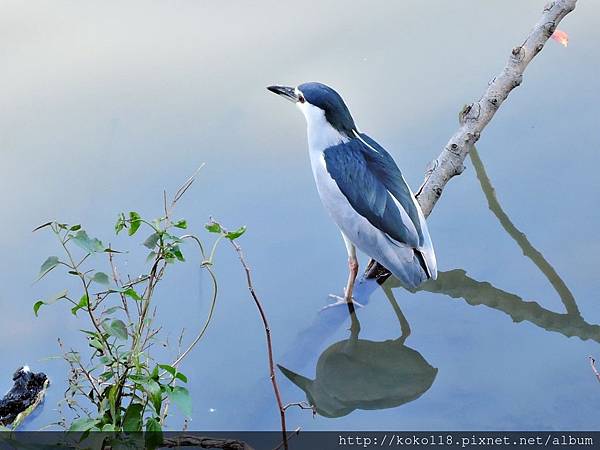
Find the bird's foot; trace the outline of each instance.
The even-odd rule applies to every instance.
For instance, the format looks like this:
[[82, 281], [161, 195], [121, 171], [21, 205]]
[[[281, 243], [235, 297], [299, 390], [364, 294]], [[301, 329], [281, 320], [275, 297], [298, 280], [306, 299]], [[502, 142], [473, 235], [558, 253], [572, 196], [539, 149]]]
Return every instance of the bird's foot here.
[[[336, 300], [335, 302], [327, 305], [322, 308], [321, 311], [335, 307], [337, 307], [343, 305], [347, 305], [347, 301], [345, 297], [333, 294], [329, 294], [329, 298]], [[364, 307], [364, 305], [357, 302], [353, 299], [352, 298], [352, 303], [356, 308], [360, 308]]]

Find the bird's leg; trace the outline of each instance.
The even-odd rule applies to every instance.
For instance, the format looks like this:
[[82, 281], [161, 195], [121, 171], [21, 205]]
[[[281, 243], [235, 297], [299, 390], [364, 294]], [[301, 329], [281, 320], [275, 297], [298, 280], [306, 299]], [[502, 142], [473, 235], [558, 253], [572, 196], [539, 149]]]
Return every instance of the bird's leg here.
[[359, 265], [355, 253], [349, 256], [348, 260], [349, 274], [347, 284], [344, 293], [344, 297], [347, 303], [352, 303], [353, 299], [352, 297], [354, 285], [358, 272]]
[[356, 255], [356, 250], [354, 244], [342, 233], [348, 254], [348, 265], [349, 271], [348, 280], [344, 292], [344, 296], [342, 297], [336, 295], [330, 294], [329, 297], [336, 299], [335, 303], [326, 306], [322, 309], [326, 309], [343, 304], [351, 304], [354, 306], [360, 307], [364, 306], [354, 300], [353, 299], [353, 290], [359, 267], [358, 261]]

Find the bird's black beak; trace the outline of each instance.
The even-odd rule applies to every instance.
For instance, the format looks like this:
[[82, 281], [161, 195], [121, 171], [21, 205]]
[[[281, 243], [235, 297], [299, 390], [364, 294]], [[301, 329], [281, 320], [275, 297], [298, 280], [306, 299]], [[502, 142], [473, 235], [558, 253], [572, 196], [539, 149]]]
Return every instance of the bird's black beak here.
[[283, 97], [288, 100], [295, 103], [299, 100], [294, 88], [290, 87], [282, 86], [270, 86], [266, 88], [272, 92]]

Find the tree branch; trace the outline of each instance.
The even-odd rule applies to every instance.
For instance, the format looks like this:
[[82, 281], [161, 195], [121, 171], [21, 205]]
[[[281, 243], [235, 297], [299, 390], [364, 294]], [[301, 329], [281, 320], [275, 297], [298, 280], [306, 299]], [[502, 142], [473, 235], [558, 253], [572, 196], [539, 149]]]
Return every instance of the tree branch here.
[[460, 127], [450, 139], [441, 153], [431, 164], [423, 184], [418, 193], [418, 200], [426, 217], [430, 214], [448, 181], [453, 177], [460, 174], [464, 169], [463, 163], [469, 152], [470, 147], [478, 141], [483, 131], [512, 90], [521, 84], [524, 71], [535, 56], [542, 50], [544, 45], [553, 33], [561, 20], [575, 8], [576, 0], [555, 0], [547, 4], [541, 17], [535, 25], [526, 39], [522, 44], [513, 48], [508, 61], [500, 73], [490, 82], [486, 91], [479, 100], [465, 107], [460, 114]]
[[[464, 107], [459, 116], [460, 127], [450, 139], [438, 157], [429, 164], [426, 170], [425, 180], [417, 192], [416, 196], [425, 217], [429, 216], [449, 180], [463, 172], [465, 168], [463, 163], [471, 148], [479, 139], [483, 131], [512, 90], [521, 84], [524, 72], [530, 62], [543, 48], [545, 43], [551, 36], [562, 19], [575, 8], [577, 0], [553, 0], [544, 7], [542, 15], [522, 44], [513, 48], [510, 57], [502, 71], [490, 82], [486, 91], [479, 100]], [[365, 271], [365, 276], [369, 278], [376, 277], [381, 283], [391, 274], [380, 265], [371, 260]]]

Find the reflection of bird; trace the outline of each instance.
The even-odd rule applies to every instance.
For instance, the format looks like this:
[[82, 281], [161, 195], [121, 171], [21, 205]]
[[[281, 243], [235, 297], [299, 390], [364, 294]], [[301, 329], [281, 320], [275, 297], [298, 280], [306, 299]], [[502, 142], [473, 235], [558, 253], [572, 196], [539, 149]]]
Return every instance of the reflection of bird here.
[[403, 339], [376, 342], [368, 340], [350, 338], [332, 345], [320, 355], [316, 370], [316, 380], [311, 380], [279, 365], [285, 376], [304, 391], [310, 404], [314, 406], [318, 413], [326, 417], [343, 417], [356, 409], [370, 410], [392, 408], [412, 401], [418, 398], [430, 388], [437, 374], [437, 368], [432, 367], [419, 352], [404, 345]]
[[317, 376], [315, 380], [311, 380], [283, 367], [279, 367], [286, 377], [306, 393], [309, 403], [314, 406], [319, 414], [326, 417], [341, 417], [349, 414], [356, 409], [364, 409], [368, 410], [394, 408], [417, 399], [430, 388], [437, 374], [437, 369], [433, 367], [416, 351], [397, 341], [376, 342], [360, 339], [350, 351], [346, 348], [351, 343], [347, 341], [337, 342], [323, 352], [317, 365]]
[[307, 123], [309, 150], [313, 173], [322, 202], [342, 232], [349, 256], [349, 277], [345, 293], [345, 300], [351, 303], [353, 286], [358, 270], [355, 246], [372, 258], [381, 263], [409, 288], [414, 288], [429, 278], [435, 279], [437, 274], [436, 259], [426, 223], [419, 205], [390, 154], [366, 134], [358, 132], [353, 119], [341, 96], [331, 88], [320, 83], [310, 82], [297, 87], [269, 86], [269, 90], [297, 104], [305, 116]]
[[[316, 366], [316, 380], [311, 380], [280, 365], [278, 366], [286, 377], [305, 392], [309, 402], [319, 414], [328, 417], [339, 417], [347, 415], [356, 409], [369, 410], [391, 408], [416, 400], [432, 386], [438, 370], [429, 364], [418, 351], [404, 345], [411, 332], [410, 326], [389, 288], [384, 287], [384, 291], [399, 322], [401, 334], [397, 339], [378, 342], [359, 338], [361, 326], [354, 310], [349, 304], [351, 323], [350, 338], [330, 345], [319, 357]], [[301, 345], [303, 355], [307, 355], [305, 341]], [[376, 281], [371, 279], [370, 284], [377, 285]]]

